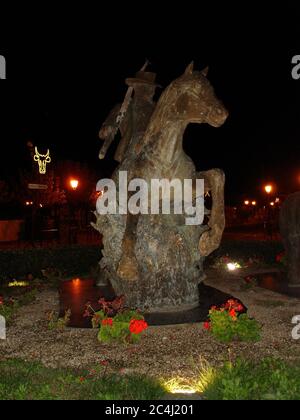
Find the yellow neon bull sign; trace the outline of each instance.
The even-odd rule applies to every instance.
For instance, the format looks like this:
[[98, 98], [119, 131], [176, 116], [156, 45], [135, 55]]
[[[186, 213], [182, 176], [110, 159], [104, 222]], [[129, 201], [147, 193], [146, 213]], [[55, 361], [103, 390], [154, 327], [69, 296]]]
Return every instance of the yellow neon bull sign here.
[[45, 174], [46, 172], [46, 165], [51, 162], [50, 152], [48, 148], [46, 155], [45, 153], [44, 155], [39, 153], [37, 147], [35, 147], [35, 150], [34, 161], [38, 162], [39, 172], [41, 174]]

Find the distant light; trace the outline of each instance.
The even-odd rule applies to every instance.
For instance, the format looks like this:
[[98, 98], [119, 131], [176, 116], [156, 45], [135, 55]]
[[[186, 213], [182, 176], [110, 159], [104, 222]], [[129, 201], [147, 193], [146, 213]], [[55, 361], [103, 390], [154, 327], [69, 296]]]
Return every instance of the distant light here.
[[43, 208], [43, 204], [38, 205], [41, 207], [39, 208]]
[[256, 201], [252, 201], [251, 205], [252, 203], [252, 206], [256, 206], [257, 204], [257, 202]]
[[79, 181], [75, 179], [71, 179], [70, 181], [70, 185], [73, 190], [76, 190], [78, 188], [79, 182]]
[[227, 269], [230, 271], [236, 271], [234, 270], [238, 269], [242, 267], [237, 263], [236, 262], [234, 263], [228, 263], [227, 265]]
[[266, 185], [265, 187], [265, 191], [268, 195], [269, 194], [271, 193], [273, 189], [272, 185]]
[[81, 283], [81, 279], [80, 278], [76, 278], [72, 280], [72, 282], [75, 286], [79, 286]]
[[25, 287], [29, 285], [29, 283], [24, 281], [12, 281], [14, 282], [9, 282], [8, 285], [8, 287]]
[[249, 200], [245, 200], [244, 203], [247, 207], [250, 203]]
[[275, 204], [276, 203], [272, 202], [271, 201], [270, 206], [274, 206]]
[[280, 198], [276, 198], [275, 203], [279, 203], [280, 202]]

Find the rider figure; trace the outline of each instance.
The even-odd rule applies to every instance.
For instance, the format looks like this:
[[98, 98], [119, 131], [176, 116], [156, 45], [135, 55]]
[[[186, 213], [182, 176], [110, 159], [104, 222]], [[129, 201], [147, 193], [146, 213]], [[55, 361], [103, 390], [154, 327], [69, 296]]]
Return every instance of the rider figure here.
[[[133, 89], [133, 97], [129, 103], [124, 116], [119, 127], [121, 134], [121, 140], [115, 154], [114, 159], [121, 164], [129, 157], [129, 163], [132, 159], [132, 155], [136, 155], [140, 151], [142, 139], [156, 105], [153, 99], [156, 89], [159, 85], [155, 84], [156, 74], [151, 72], [139, 71], [134, 78], [126, 78], [126, 84]], [[138, 272], [136, 258], [134, 252], [136, 227], [137, 229], [138, 218], [128, 214], [127, 216], [126, 231], [123, 239], [122, 248], [122, 256], [119, 264], [118, 271], [119, 276], [127, 279], [137, 278]], [[103, 124], [99, 133], [99, 137], [108, 142], [114, 134], [114, 130], [116, 126], [116, 121], [122, 106], [118, 103], [112, 110]], [[128, 170], [125, 163], [123, 170]]]
[[[134, 149], [139, 143], [145, 131], [156, 104], [153, 100], [156, 88], [160, 86], [155, 83], [156, 74], [151, 72], [140, 71], [136, 73], [135, 78], [127, 78], [125, 82], [128, 86], [133, 88], [133, 97], [129, 104], [124, 117], [119, 127], [122, 137], [115, 154], [114, 159], [120, 163], [124, 160], [128, 153], [135, 153]], [[115, 126], [117, 117], [121, 107], [118, 103], [112, 110], [106, 119], [101, 128], [99, 133], [99, 137], [104, 140], [109, 138]]]

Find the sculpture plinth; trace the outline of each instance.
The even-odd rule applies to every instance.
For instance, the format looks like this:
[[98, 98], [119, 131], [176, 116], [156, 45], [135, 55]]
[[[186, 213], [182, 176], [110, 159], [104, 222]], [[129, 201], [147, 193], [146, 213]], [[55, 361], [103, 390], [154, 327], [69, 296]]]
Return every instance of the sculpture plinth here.
[[185, 223], [185, 215], [179, 214], [115, 214], [103, 215], [96, 213], [97, 220], [94, 226], [103, 236], [103, 258], [100, 263], [103, 275], [112, 285], [117, 295], [125, 294], [127, 305], [149, 311], [171, 311], [194, 307], [199, 301], [198, 285], [204, 279], [203, 264], [204, 258], [219, 246], [225, 225], [224, 210], [224, 186], [225, 178], [223, 172], [218, 169], [197, 173], [193, 162], [183, 151], [182, 144], [184, 131], [189, 123], [207, 123], [215, 127], [221, 126], [225, 121], [228, 114], [222, 103], [217, 99], [211, 86], [206, 77], [206, 72], [194, 72], [191, 64], [182, 76], [171, 83], [162, 94], [143, 132], [137, 131], [133, 134], [123, 160], [113, 175], [117, 185], [120, 172], [127, 171], [128, 181], [138, 178], [145, 180], [150, 187], [152, 179], [185, 180], [204, 179], [205, 191], [211, 191], [212, 203], [208, 224], [190, 226]]

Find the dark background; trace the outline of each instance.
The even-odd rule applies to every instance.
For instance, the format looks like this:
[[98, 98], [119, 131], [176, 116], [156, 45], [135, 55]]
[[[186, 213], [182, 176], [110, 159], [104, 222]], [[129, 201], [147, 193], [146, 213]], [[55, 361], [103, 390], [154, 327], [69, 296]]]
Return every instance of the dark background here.
[[300, 186], [300, 82], [291, 78], [292, 56], [300, 54], [300, 8], [296, 2], [283, 2], [280, 6], [270, 2], [257, 3], [215, 2], [186, 1], [181, 3], [161, 2], [131, 2], [127, 4], [117, 2], [101, 3], [96, 7], [72, 4], [65, 9], [55, 3], [29, 6], [2, 14], [0, 52], [7, 59], [7, 81], [0, 81], [0, 130], [1, 152], [0, 178], [10, 177], [28, 158], [27, 141], [31, 140], [42, 150], [50, 147], [54, 159], [62, 159], [86, 161], [102, 175], [110, 172], [113, 167], [112, 150], [106, 163], [97, 159], [99, 148], [98, 130], [113, 104], [122, 100], [126, 92], [125, 78], [134, 75], [148, 57], [152, 64], [148, 69], [156, 72], [159, 83], [164, 86], [182, 73], [189, 62], [194, 59], [196, 70], [209, 65], [209, 79], [231, 114], [225, 125], [218, 129], [203, 125], [190, 125], [185, 134], [184, 150], [194, 159], [198, 169], [223, 168], [227, 177], [226, 195], [228, 204], [238, 203], [244, 194], [255, 196], [261, 189], [264, 182], [275, 181], [280, 192], [296, 191]]

